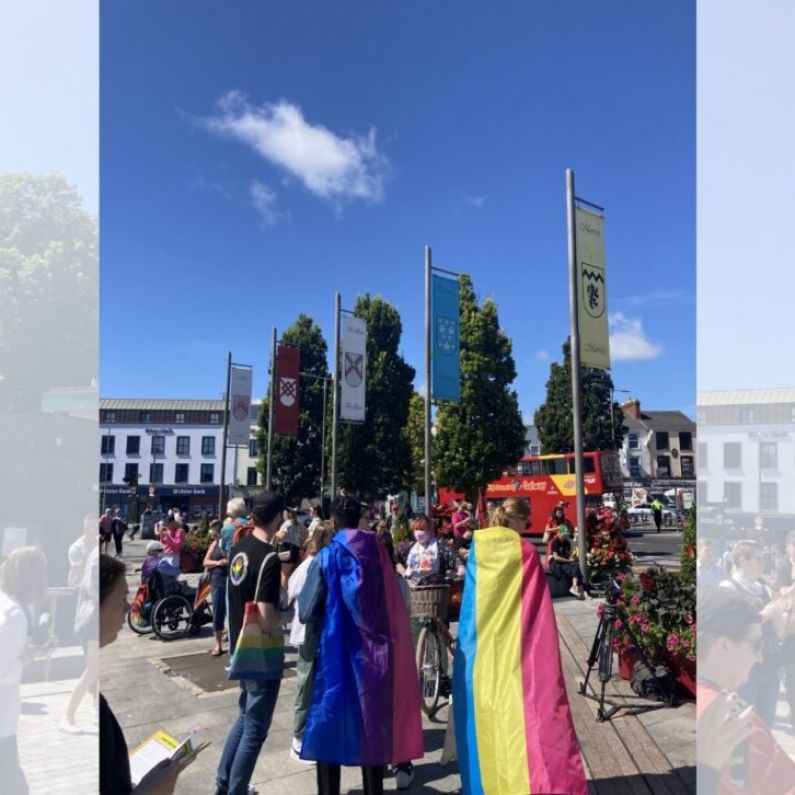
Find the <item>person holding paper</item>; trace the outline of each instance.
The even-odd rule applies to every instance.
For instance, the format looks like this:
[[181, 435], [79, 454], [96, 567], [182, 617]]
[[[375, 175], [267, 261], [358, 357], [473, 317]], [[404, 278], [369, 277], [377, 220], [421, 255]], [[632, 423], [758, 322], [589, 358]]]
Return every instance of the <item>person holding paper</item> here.
[[[100, 694], [99, 713], [100, 795], [172, 795], [177, 779], [187, 760], [174, 761], [166, 760], [151, 770], [134, 786], [132, 780], [128, 750], [122, 730], [102, 694]], [[124, 622], [128, 608], [128, 587], [123, 563], [107, 555], [100, 555], [99, 566], [99, 588], [100, 648], [108, 645], [115, 640]]]

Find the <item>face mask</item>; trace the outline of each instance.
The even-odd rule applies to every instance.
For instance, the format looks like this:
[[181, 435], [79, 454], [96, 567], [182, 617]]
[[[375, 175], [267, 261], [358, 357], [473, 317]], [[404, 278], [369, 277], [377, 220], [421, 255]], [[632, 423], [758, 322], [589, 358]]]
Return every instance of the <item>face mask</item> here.
[[430, 532], [426, 530], [416, 530], [415, 533], [415, 540], [422, 545], [427, 545], [431, 537]]

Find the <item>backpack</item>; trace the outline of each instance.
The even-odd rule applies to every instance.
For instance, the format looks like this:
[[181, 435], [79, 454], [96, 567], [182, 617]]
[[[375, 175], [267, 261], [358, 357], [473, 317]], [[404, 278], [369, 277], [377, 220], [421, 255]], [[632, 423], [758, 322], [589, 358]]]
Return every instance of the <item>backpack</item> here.
[[640, 660], [633, 665], [630, 683], [632, 689], [635, 694], [647, 699], [659, 701], [666, 701], [673, 688], [673, 678], [667, 668], [663, 665], [654, 666], [654, 673]]

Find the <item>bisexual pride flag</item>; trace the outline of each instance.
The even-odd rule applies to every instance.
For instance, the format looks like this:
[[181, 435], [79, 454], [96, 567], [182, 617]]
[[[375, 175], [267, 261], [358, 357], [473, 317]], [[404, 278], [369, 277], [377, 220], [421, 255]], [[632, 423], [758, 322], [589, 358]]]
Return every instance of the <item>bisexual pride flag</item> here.
[[557, 628], [547, 583], [535, 549], [514, 531], [498, 527], [476, 531], [468, 559], [455, 658], [453, 684], [455, 730], [463, 793], [470, 795], [587, 795], [587, 786], [566, 693], [560, 659]]
[[315, 662], [311, 698], [300, 758], [350, 766], [377, 766], [408, 761], [423, 757], [423, 745], [419, 685], [411, 634], [409, 612], [402, 595], [396, 573], [384, 546], [372, 531], [344, 530], [335, 534], [330, 545], [319, 552], [318, 561], [326, 591], [324, 616], [320, 627], [319, 654]]

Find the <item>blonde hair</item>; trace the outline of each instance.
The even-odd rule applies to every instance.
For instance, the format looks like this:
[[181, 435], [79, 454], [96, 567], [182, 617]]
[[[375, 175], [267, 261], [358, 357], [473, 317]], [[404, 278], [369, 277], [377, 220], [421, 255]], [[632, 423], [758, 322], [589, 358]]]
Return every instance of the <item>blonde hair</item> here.
[[31, 546], [16, 548], [0, 567], [0, 590], [21, 603], [26, 604], [39, 601], [46, 597], [47, 583], [47, 564], [45, 555], [41, 549]]
[[524, 500], [512, 497], [507, 499], [494, 509], [491, 518], [491, 524], [496, 526], [507, 527], [513, 524], [523, 523], [525, 526], [530, 514], [530, 509], [528, 503]]
[[316, 556], [323, 548], [329, 544], [334, 532], [333, 523], [329, 521], [324, 521], [316, 525], [305, 544], [308, 556]]

